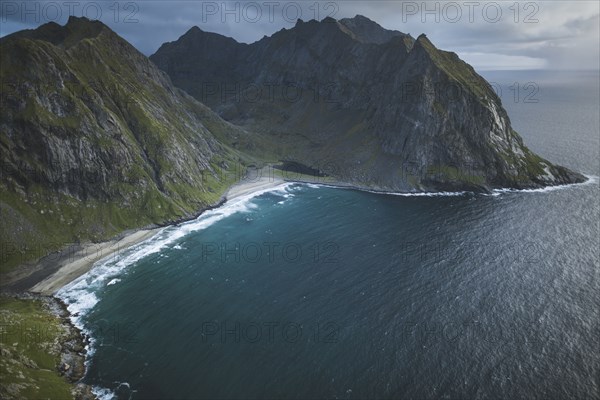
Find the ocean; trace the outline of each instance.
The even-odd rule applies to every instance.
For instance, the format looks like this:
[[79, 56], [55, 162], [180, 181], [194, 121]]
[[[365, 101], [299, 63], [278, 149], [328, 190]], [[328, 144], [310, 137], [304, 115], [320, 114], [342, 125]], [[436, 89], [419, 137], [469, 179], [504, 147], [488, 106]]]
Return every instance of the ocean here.
[[58, 295], [68, 304], [75, 323], [91, 336], [85, 381], [103, 398], [135, 399], [156, 398], [416, 398], [542, 398], [547, 399], [600, 398], [600, 249], [600, 185], [599, 73], [569, 72], [512, 71], [483, 73], [487, 80], [496, 83], [515, 129], [535, 153], [590, 176], [586, 184], [529, 191], [496, 191], [490, 195], [463, 193], [428, 196], [378, 194], [309, 184], [288, 184], [236, 200], [184, 224], [163, 229], [157, 236], [96, 265], [91, 271], [62, 289]]

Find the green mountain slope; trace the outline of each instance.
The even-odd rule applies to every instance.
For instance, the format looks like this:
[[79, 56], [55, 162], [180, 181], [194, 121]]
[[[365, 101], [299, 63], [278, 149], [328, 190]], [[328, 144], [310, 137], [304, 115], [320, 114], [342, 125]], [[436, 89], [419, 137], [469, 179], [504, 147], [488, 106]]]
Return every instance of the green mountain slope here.
[[102, 23], [72, 17], [64, 27], [50, 22], [37, 29], [15, 33], [0, 40], [2, 95], [0, 146], [2, 157], [2, 175], [0, 181], [1, 240], [3, 244], [2, 271], [75, 242], [106, 239], [126, 229], [161, 223], [193, 215], [203, 208], [218, 202], [226, 187], [236, 178], [240, 157], [239, 151], [221, 143], [235, 141], [241, 146], [246, 142], [246, 132], [222, 120], [206, 107], [172, 85], [168, 77], [144, 56]]

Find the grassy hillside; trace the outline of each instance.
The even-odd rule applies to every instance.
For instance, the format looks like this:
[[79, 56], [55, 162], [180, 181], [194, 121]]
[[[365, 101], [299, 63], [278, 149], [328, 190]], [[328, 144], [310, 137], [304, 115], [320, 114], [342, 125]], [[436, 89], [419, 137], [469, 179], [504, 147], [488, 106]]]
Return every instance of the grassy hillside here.
[[0, 397], [4, 399], [68, 399], [74, 397], [72, 391], [73, 387], [64, 376], [60, 375], [58, 371], [61, 361], [61, 342], [67, 339], [70, 334], [59, 317], [53, 314], [38, 300], [24, 300], [4, 297], [0, 297], [0, 369]]

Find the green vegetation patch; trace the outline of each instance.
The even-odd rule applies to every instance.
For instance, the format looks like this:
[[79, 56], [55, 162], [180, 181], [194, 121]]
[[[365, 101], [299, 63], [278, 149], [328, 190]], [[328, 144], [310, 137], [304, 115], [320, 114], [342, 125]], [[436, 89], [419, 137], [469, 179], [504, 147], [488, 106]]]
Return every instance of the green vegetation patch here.
[[34, 301], [0, 297], [0, 397], [4, 399], [67, 399], [74, 398], [71, 391], [72, 386], [58, 371], [61, 349], [60, 340], [62, 336], [68, 334], [61, 323], [61, 319], [46, 310], [41, 301]]
[[477, 74], [472, 67], [460, 59], [455, 53], [443, 51], [438, 49], [426, 38], [420, 38], [419, 41], [435, 63], [439, 67], [451, 78], [459, 83], [466, 88], [473, 92], [480, 100], [490, 95], [489, 86], [486, 81]]

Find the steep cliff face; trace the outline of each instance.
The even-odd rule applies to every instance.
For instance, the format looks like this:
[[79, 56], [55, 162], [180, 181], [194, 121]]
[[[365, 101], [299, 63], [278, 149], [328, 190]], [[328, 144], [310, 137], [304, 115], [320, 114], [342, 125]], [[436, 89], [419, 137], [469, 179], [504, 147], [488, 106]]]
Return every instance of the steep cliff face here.
[[246, 127], [260, 135], [258, 141], [273, 157], [296, 160], [345, 181], [361, 186], [389, 190], [487, 190], [500, 187], [527, 188], [584, 181], [584, 177], [565, 168], [556, 166], [532, 153], [513, 129], [500, 100], [487, 82], [455, 54], [439, 50], [423, 34], [416, 39], [400, 32], [387, 30], [364, 17], [358, 16], [351, 19], [298, 22], [293, 29], [283, 30], [250, 45], [240, 44], [231, 39], [193, 28], [177, 41], [164, 44], [150, 59], [169, 74], [174, 83], [233, 123]]
[[2, 160], [2, 176], [0, 180], [3, 255], [2, 266], [7, 268], [73, 242], [106, 238], [125, 229], [160, 223], [190, 215], [215, 202], [235, 177], [233, 170], [240, 157], [236, 149], [221, 144], [221, 140], [244, 145], [246, 133], [221, 119], [209, 109], [172, 85], [169, 78], [142, 54], [100, 22], [71, 18], [65, 26], [49, 23], [35, 30], [18, 32], [0, 40], [2, 95], [0, 133]]

